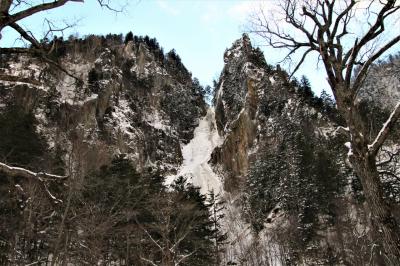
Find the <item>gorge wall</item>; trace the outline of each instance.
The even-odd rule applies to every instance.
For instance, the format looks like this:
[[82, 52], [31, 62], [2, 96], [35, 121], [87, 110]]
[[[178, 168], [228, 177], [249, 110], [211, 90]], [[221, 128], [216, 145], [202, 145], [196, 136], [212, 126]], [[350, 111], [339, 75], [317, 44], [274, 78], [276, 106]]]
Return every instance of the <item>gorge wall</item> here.
[[[0, 145], [0, 157], [4, 163], [38, 172], [84, 176], [109, 164], [117, 156], [122, 155], [131, 161], [136, 172], [164, 176], [168, 185], [184, 176], [205, 194], [212, 190], [225, 200], [223, 225], [228, 237], [222, 249], [220, 265], [363, 265], [370, 252], [366, 249], [373, 241], [368, 233], [368, 216], [359, 182], [346, 161], [346, 138], [336, 130], [343, 123], [331, 99], [314, 97], [305, 83], [289, 80], [286, 72], [267, 63], [261, 50], [253, 47], [247, 34], [237, 40], [224, 54], [224, 67], [214, 90], [213, 107], [208, 107], [204, 99], [205, 91], [184, 66], [174, 50], [166, 54], [154, 39], [137, 37], [122, 43], [121, 37], [112, 35], [105, 37], [90, 36], [84, 39], [52, 43], [56, 46], [53, 55], [63, 69], [53, 67], [39, 58], [31, 55], [1, 55], [0, 68], [0, 136], [4, 141]], [[390, 189], [388, 196], [398, 213], [399, 181], [383, 176]], [[400, 147], [395, 136], [386, 148], [395, 151]], [[394, 160], [389, 167], [399, 170], [398, 160]], [[391, 95], [399, 96], [398, 86], [390, 90]], [[373, 118], [370, 125], [381, 120]]]

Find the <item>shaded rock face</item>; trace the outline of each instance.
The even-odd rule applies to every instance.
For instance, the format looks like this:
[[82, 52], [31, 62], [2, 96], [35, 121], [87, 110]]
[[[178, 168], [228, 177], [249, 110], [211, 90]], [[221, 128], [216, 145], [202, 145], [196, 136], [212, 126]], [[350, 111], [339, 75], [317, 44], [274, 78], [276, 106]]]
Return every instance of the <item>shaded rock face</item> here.
[[[0, 142], [0, 157], [10, 164], [23, 166], [36, 171], [46, 171], [57, 174], [70, 173], [85, 174], [106, 164], [117, 154], [125, 154], [135, 165], [138, 172], [158, 173], [163, 176], [186, 174], [194, 169], [205, 179], [212, 177], [219, 188], [222, 181], [228, 210], [224, 223], [228, 226], [229, 244], [223, 262], [244, 265], [364, 265], [365, 259], [371, 255], [365, 247], [373, 241], [368, 234], [368, 213], [364, 208], [363, 198], [358, 179], [345, 164], [347, 151], [343, 144], [348, 140], [335, 134], [336, 124], [328, 115], [310, 104], [311, 100], [303, 97], [299, 85], [290, 83], [286, 73], [267, 65], [261, 52], [253, 47], [245, 34], [224, 53], [224, 67], [214, 94], [215, 122], [219, 135], [214, 131], [214, 112], [209, 111], [199, 128], [197, 138], [191, 145], [181, 174], [176, 171], [183, 164], [182, 147], [193, 140], [195, 130], [206, 111], [202, 93], [175, 53], [164, 54], [156, 44], [138, 39], [123, 44], [119, 41], [90, 37], [86, 40], [67, 42], [62, 53], [56, 57], [69, 74], [51, 66], [32, 56], [3, 56], [0, 61], [0, 139], [13, 140]], [[196, 146], [211, 139], [213, 143], [200, 149]], [[196, 165], [191, 160], [196, 152], [201, 154]], [[210, 161], [214, 169], [207, 164], [209, 153], [214, 148]], [[399, 194], [392, 196], [399, 202]]]
[[135, 164], [138, 171], [160, 171], [164, 173], [175, 172], [182, 160], [180, 144], [189, 142], [200, 117], [205, 115], [206, 105], [201, 94], [193, 84], [191, 76], [181, 63], [177, 64], [174, 58], [166, 57], [158, 46], [152, 47], [142, 40], [134, 40], [125, 45], [94, 37], [90, 37], [84, 40], [64, 43], [65, 53], [57, 58], [68, 73], [46, 64], [36, 57], [24, 55], [3, 57], [0, 64], [0, 74], [5, 81], [0, 83], [0, 113], [14, 106], [26, 113], [32, 113], [36, 120], [36, 132], [47, 140], [47, 153], [55, 155], [55, 150], [62, 150], [62, 157], [65, 162], [71, 155], [82, 162], [84, 173], [108, 163], [115, 154], [125, 153]]
[[[330, 102], [320, 102], [297, 83], [289, 81], [285, 72], [267, 65], [264, 58], [252, 47], [248, 37], [244, 35], [225, 52], [224, 59], [225, 65], [220, 77], [214, 98], [216, 123], [224, 142], [214, 150], [210, 160], [215, 170], [223, 177], [226, 194], [229, 201], [227, 216], [232, 244], [227, 250], [225, 262], [233, 261], [243, 265], [259, 265], [268, 263], [272, 265], [363, 265], [367, 263], [365, 259], [375, 255], [363, 248], [374, 241], [369, 232], [368, 210], [365, 206], [360, 182], [346, 163], [346, 155], [349, 151], [345, 148], [346, 136], [337, 134], [336, 129], [342, 120]], [[390, 62], [373, 68], [360, 94], [359, 108], [365, 108], [366, 124], [370, 126], [373, 134], [377, 134], [389, 113], [378, 105], [394, 106], [398, 95], [397, 58]], [[387, 176], [381, 175], [387, 197], [398, 207], [398, 193], [394, 192], [400, 184]], [[398, 149], [398, 130], [395, 131], [384, 149], [393, 151]], [[399, 169], [399, 165], [393, 162], [390, 169]], [[382, 152], [379, 161], [386, 157]], [[397, 207], [392, 208], [397, 214]]]
[[246, 34], [241, 39], [237, 40], [232, 47], [225, 52], [224, 59], [225, 65], [220, 77], [218, 85], [215, 91], [214, 103], [216, 112], [215, 116], [219, 134], [225, 138], [224, 144], [215, 150], [212, 159], [214, 163], [221, 164], [233, 178], [239, 178], [247, 175], [249, 165], [256, 153], [269, 146], [276, 146], [284, 141], [285, 135], [293, 132], [295, 126], [301, 134], [308, 130], [315, 137], [326, 137], [333, 130], [335, 125], [319, 111], [309, 105], [299, 95], [298, 88], [290, 84], [285, 73], [278, 70], [273, 70], [258, 63], [254, 56], [255, 52]]
[[225, 65], [220, 78], [215, 94], [216, 121], [219, 133], [226, 138], [224, 144], [216, 149], [212, 157], [213, 162], [220, 162], [225, 168], [229, 170], [230, 175], [229, 182], [225, 182], [225, 189], [230, 192], [242, 181], [247, 172], [248, 166], [248, 151], [253, 145], [256, 138], [257, 125], [256, 116], [257, 108], [262, 87], [262, 81], [266, 75], [265, 70], [259, 67], [250, 59], [253, 52], [249, 38], [245, 34], [242, 39], [237, 40], [232, 47], [225, 52], [224, 57]]
[[[231, 203], [234, 209], [241, 209], [241, 217], [248, 225], [252, 233], [246, 231], [231, 233], [230, 237], [236, 241], [244, 235], [258, 235], [254, 241], [247, 239], [249, 243], [258, 243], [258, 248], [250, 244], [246, 250], [246, 243], [242, 241], [242, 247], [230, 250], [228, 254], [237, 254], [226, 260], [241, 261], [246, 265], [252, 265], [250, 260], [272, 255], [264, 253], [260, 250], [268, 250], [273, 253], [271, 242], [282, 248], [282, 253], [277, 253], [275, 262], [294, 264], [343, 264], [355, 262], [343, 254], [343, 246], [349, 247], [356, 239], [348, 235], [351, 230], [350, 224], [366, 224], [361, 201], [357, 202], [353, 188], [354, 176], [344, 163], [345, 156], [344, 139], [334, 133], [336, 125], [319, 110], [309, 105], [309, 100], [301, 96], [300, 88], [289, 83], [285, 72], [272, 69], [256, 56], [248, 37], [244, 35], [227, 50], [224, 57], [225, 65], [215, 92], [216, 123], [220, 134], [224, 139], [224, 143], [214, 150], [211, 159], [215, 169], [224, 177], [224, 189], [237, 200]], [[365, 235], [361, 238], [366, 241]]]
[[400, 99], [400, 54], [393, 56], [389, 56], [386, 62], [377, 63], [376, 65], [372, 66], [365, 81], [364, 80], [363, 87], [359, 93], [359, 99], [362, 100], [367, 101], [381, 107], [381, 108], [391, 110], [397, 103]]
[[215, 150], [212, 158], [213, 162], [221, 165], [229, 177], [225, 183], [227, 191], [233, 192], [240, 190], [240, 184], [245, 182], [249, 167], [252, 161], [262, 149], [272, 146], [276, 147], [285, 140], [283, 135], [291, 131], [289, 122], [300, 126], [307, 119], [315, 119], [314, 126], [317, 133], [319, 127], [329, 126], [329, 121], [314, 109], [306, 104], [297, 94], [296, 89], [288, 83], [285, 73], [278, 71], [273, 71], [265, 65], [260, 65], [248, 37], [245, 35], [235, 42], [232, 47], [225, 52], [224, 59], [225, 64], [215, 93], [216, 119], [219, 132], [226, 138], [224, 144]]

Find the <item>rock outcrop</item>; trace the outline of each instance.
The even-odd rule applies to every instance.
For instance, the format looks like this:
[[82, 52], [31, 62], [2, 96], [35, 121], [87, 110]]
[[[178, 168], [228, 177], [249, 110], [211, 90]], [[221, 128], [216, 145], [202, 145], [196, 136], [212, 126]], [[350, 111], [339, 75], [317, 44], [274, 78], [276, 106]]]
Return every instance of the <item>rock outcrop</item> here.
[[[266, 64], [263, 56], [253, 47], [245, 34], [226, 51], [224, 57], [225, 65], [215, 92], [216, 121], [220, 135], [224, 138], [224, 143], [214, 150], [211, 160], [215, 170], [223, 176], [226, 200], [229, 202], [226, 215], [231, 243], [226, 254], [226, 262], [233, 261], [242, 265], [269, 264], [273, 265], [298, 264], [326, 264], [332, 263], [345, 264], [349, 258], [342, 254], [343, 246], [347, 246], [353, 239], [346, 243], [343, 239], [349, 238], [347, 225], [355, 223], [364, 224], [362, 206], [354, 200], [354, 192], [351, 185], [356, 179], [345, 165], [346, 152], [343, 139], [335, 133], [337, 123], [325, 113], [323, 103], [314, 102], [316, 98], [305, 96], [300, 85], [289, 81], [287, 74]], [[354, 216], [356, 209], [359, 214]]]
[[[25, 167], [33, 171], [82, 176], [109, 163], [117, 154], [124, 154], [134, 165], [135, 171], [165, 177], [167, 185], [184, 175], [205, 194], [211, 189], [225, 200], [222, 226], [229, 235], [221, 261], [225, 265], [362, 265], [371, 254], [369, 247], [373, 240], [369, 234], [368, 211], [365, 207], [361, 186], [346, 160], [349, 151], [344, 144], [348, 140], [336, 129], [342, 122], [332, 100], [314, 97], [308, 85], [289, 80], [286, 71], [268, 65], [261, 50], [253, 47], [247, 35], [234, 42], [224, 55], [225, 64], [215, 90], [213, 106], [208, 108], [204, 100], [205, 91], [184, 66], [175, 51], [165, 54], [154, 39], [135, 37], [124, 44], [120, 36], [110, 35], [106, 37], [90, 36], [84, 39], [57, 42], [51, 55], [64, 69], [55, 68], [31, 55], [1, 56], [0, 64], [0, 139], [8, 140], [0, 143], [0, 157], [7, 164]], [[375, 99], [379, 88], [393, 84], [388, 96], [378, 98], [378, 104], [398, 96], [398, 76], [382, 79], [375, 90], [365, 87], [360, 97]], [[398, 180], [383, 175], [384, 184], [389, 188], [387, 195], [397, 209], [400, 197]], [[398, 138], [392, 137], [379, 158], [384, 161], [399, 149]], [[381, 69], [377, 66], [367, 80], [366, 86], [372, 86], [373, 80], [392, 69], [398, 70], [396, 62]], [[383, 123], [374, 108], [367, 124], [377, 128]], [[400, 171], [398, 160], [390, 158], [389, 163], [383, 170]], [[359, 108], [371, 107], [360, 104]], [[373, 94], [367, 96], [366, 89]]]
[[[83, 173], [93, 170], [108, 162], [117, 154], [126, 154], [135, 164], [138, 171], [149, 171], [166, 173], [174, 173], [182, 161], [181, 144], [189, 142], [201, 116], [205, 115], [206, 105], [199, 87], [192, 80], [191, 75], [182, 64], [179, 57], [173, 52], [165, 55], [154, 39], [138, 38], [125, 44], [114, 40], [117, 36], [99, 37], [91, 36], [85, 39], [68, 41], [61, 44], [56, 57], [65, 71], [61, 71], [32, 56], [24, 55], [2, 57], [0, 68], [0, 77], [9, 77], [8, 81], [0, 82], [0, 113], [13, 106], [27, 114], [32, 113], [37, 121], [36, 128], [37, 133], [46, 139], [48, 153], [62, 157], [66, 165], [69, 156], [73, 155], [80, 163]], [[10, 161], [9, 164], [19, 163]]]

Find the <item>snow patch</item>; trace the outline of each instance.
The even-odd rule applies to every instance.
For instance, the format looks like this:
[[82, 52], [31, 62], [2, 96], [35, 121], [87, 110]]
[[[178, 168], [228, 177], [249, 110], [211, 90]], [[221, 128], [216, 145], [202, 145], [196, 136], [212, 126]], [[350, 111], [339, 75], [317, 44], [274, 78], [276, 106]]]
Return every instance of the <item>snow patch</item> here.
[[134, 128], [132, 127], [130, 122], [131, 110], [129, 106], [129, 102], [128, 101], [124, 99], [120, 99], [119, 104], [118, 106], [115, 106], [115, 110], [112, 114], [113, 119], [116, 123], [117, 127], [117, 132], [121, 132], [124, 135], [129, 137], [129, 139], [133, 139], [134, 137]]
[[219, 193], [223, 191], [222, 181], [216, 173], [215, 174], [208, 162], [211, 158], [211, 154], [214, 148], [222, 144], [223, 140], [219, 135], [216, 126], [214, 108], [209, 108], [205, 117], [201, 119], [198, 126], [194, 132], [194, 138], [186, 145], [182, 147], [183, 163], [176, 175], [168, 176], [166, 179], [166, 184], [168, 185], [172, 184], [175, 179], [180, 176], [184, 176], [188, 177], [188, 181], [194, 185], [200, 187], [200, 192], [204, 194], [213, 189], [214, 193]]
[[221, 85], [220, 85], [215, 98], [216, 98], [216, 102], [218, 102], [220, 98], [221, 100], [222, 98], [222, 103], [225, 110], [225, 104], [226, 104], [222, 97], [223, 95], [223, 90], [224, 80], [222, 80]]
[[242, 53], [243, 43], [241, 39], [239, 39], [234, 43], [232, 48], [228, 50], [227, 51], [225, 55], [225, 63], [229, 60], [227, 59], [231, 57], [236, 58], [241, 57]]
[[87, 98], [83, 100], [69, 99], [64, 99], [64, 103], [66, 103], [72, 106], [72, 105], [77, 106], [82, 106], [89, 102], [96, 101], [98, 97], [98, 94], [93, 94], [87, 97]]
[[269, 78], [269, 82], [270, 81], [273, 86], [276, 82], [273, 76], [270, 76]]
[[170, 131], [170, 126], [166, 125], [165, 121], [162, 118], [157, 110], [153, 110], [155, 111], [151, 114], [146, 114], [145, 116], [145, 120], [146, 120], [148, 124], [157, 129], [162, 130], [168, 132]]
[[257, 81], [261, 81], [265, 73], [263, 69], [261, 68], [256, 67], [253, 63], [249, 62], [246, 62], [243, 66], [242, 71], [251, 78]]
[[347, 142], [344, 144], [347, 149], [348, 147], [348, 154], [347, 155], [348, 157], [353, 155], [352, 146], [351, 148], [351, 143], [349, 142]]

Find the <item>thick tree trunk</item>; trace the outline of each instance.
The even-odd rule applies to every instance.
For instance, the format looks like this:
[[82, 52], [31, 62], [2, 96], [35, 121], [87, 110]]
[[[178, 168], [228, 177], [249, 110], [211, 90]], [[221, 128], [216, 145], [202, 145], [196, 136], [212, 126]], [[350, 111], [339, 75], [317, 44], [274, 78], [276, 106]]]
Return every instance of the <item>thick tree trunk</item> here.
[[368, 206], [371, 217], [371, 235], [373, 239], [370, 250], [375, 253], [375, 258], [374, 265], [385, 265], [396, 266], [400, 265], [400, 231], [398, 223], [392, 214], [391, 208], [385, 198], [383, 186], [377, 170], [376, 161], [376, 154], [370, 152], [368, 147], [370, 140], [366, 137], [370, 135], [369, 128], [365, 126], [362, 118], [362, 114], [353, 103], [354, 100], [350, 89], [344, 84], [338, 84], [335, 88], [335, 96], [340, 113], [344, 116], [351, 135], [351, 153], [350, 160], [354, 170], [360, 180], [365, 198]]
[[358, 156], [354, 158], [353, 163], [354, 169], [360, 179], [363, 188], [363, 192], [369, 208], [371, 216], [371, 222], [373, 242], [371, 245], [371, 251], [375, 251], [381, 264], [386, 265], [400, 265], [400, 233], [398, 224], [392, 214], [391, 209], [384, 197], [384, 192], [375, 163], [375, 158], [374, 159], [367, 155], [363, 156]]

